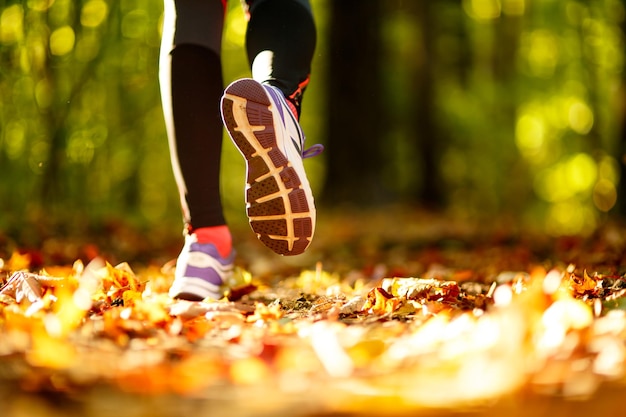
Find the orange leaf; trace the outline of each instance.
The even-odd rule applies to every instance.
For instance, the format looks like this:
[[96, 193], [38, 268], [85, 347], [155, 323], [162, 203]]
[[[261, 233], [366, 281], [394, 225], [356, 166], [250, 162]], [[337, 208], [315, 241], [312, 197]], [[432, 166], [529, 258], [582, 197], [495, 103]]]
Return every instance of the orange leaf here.
[[135, 291], [142, 291], [142, 285], [134, 273], [130, 268], [127, 263], [118, 264], [115, 268], [107, 262], [104, 271], [100, 272], [103, 274], [103, 284], [105, 289], [109, 289], [112, 287], [116, 289], [129, 289]]
[[578, 294], [593, 293], [595, 290], [598, 284], [596, 280], [588, 275], [586, 270], [585, 270], [582, 277], [579, 277], [574, 274], [570, 274], [570, 287], [573, 292]]
[[183, 328], [183, 332], [189, 342], [194, 342], [199, 339], [203, 338], [214, 326], [212, 323], [203, 316], [199, 316], [184, 323]]
[[367, 299], [363, 307], [362, 311], [368, 311], [371, 313], [383, 315], [393, 313], [398, 307], [400, 305], [401, 299], [395, 297], [380, 287], [372, 289], [368, 294]]
[[209, 356], [196, 354], [190, 356], [175, 364], [172, 370], [172, 374], [168, 378], [171, 384], [172, 390], [177, 393], [185, 394], [197, 392], [216, 382], [220, 378], [224, 372], [223, 366], [219, 359]]

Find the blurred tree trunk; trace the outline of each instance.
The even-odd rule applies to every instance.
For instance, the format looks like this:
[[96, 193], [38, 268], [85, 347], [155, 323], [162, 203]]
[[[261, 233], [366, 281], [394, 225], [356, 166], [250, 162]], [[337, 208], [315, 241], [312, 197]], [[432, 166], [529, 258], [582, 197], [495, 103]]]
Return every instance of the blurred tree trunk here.
[[[498, 169], [502, 174], [494, 179], [498, 197], [497, 202], [497, 208], [500, 212], [520, 214], [525, 204], [533, 198], [533, 187], [526, 164], [522, 163], [515, 143], [515, 130], [518, 106], [520, 101], [517, 89], [517, 57], [523, 31], [523, 25], [522, 16], [504, 14], [494, 22], [494, 40], [491, 65], [493, 76], [493, 84], [500, 87], [502, 91], [499, 95], [497, 100], [492, 103], [491, 114], [495, 123], [502, 127], [499, 131], [494, 133], [495, 149], [494, 155], [500, 155]], [[517, 178], [516, 182], [510, 179]]]
[[[615, 207], [612, 211], [619, 219], [626, 220], [626, 112], [622, 106], [621, 114], [617, 113], [621, 117], [620, 126], [620, 132], [618, 142], [615, 147], [616, 151], [615, 157], [619, 165], [619, 182], [617, 185], [617, 201]], [[622, 72], [621, 88], [622, 102], [626, 101], [626, 73]], [[626, 20], [621, 19], [620, 28], [622, 37], [626, 35]], [[622, 0], [623, 7], [626, 7], [626, 0]]]
[[[616, 215], [620, 220], [626, 220], [626, 111], [622, 108], [620, 116], [621, 118], [618, 142], [615, 147], [616, 153], [615, 157], [619, 165], [619, 182], [617, 185], [617, 199], [615, 207], [612, 211], [612, 214]], [[626, 101], [626, 74], [622, 74], [622, 84], [621, 88], [622, 102]], [[622, 21], [622, 32], [626, 34], [626, 22]]]
[[404, 6], [419, 28], [422, 43], [418, 48], [422, 55], [418, 65], [414, 65], [411, 69], [412, 74], [409, 87], [410, 93], [409, 103], [413, 116], [410, 120], [408, 139], [413, 141], [413, 146], [422, 163], [416, 164], [417, 176], [423, 179], [422, 186], [415, 189], [415, 194], [408, 196], [412, 200], [417, 200], [420, 204], [433, 208], [440, 208], [443, 203], [443, 189], [439, 166], [441, 150], [441, 135], [437, 128], [434, 118], [434, 109], [435, 91], [434, 93], [436, 58], [434, 51], [436, 38], [436, 30], [435, 25], [436, 17], [433, 12], [433, 2], [425, 1], [417, 1], [413, 2], [406, 2]]
[[386, 202], [389, 198], [389, 187], [385, 186], [382, 175], [386, 162], [382, 156], [385, 121], [381, 91], [381, 39], [380, 35], [382, 0], [342, 0], [330, 2], [329, 40], [329, 74], [328, 115], [327, 175], [322, 200], [329, 204], [353, 203], [357, 204]]

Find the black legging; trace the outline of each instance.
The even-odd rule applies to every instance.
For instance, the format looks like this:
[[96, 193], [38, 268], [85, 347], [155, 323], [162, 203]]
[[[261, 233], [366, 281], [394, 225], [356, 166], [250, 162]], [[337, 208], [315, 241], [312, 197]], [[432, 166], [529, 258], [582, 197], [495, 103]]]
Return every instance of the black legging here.
[[[219, 188], [220, 160], [222, 141], [222, 125], [219, 113], [219, 102], [224, 89], [220, 51], [227, 0], [165, 0], [165, 15], [161, 48], [160, 79], [163, 107], [170, 147], [172, 165], [180, 194], [184, 220], [189, 229], [225, 224]], [[299, 109], [302, 92], [307, 85], [316, 39], [316, 31], [308, 0], [248, 0], [250, 16], [246, 36], [246, 48], [254, 80], [278, 87]]]

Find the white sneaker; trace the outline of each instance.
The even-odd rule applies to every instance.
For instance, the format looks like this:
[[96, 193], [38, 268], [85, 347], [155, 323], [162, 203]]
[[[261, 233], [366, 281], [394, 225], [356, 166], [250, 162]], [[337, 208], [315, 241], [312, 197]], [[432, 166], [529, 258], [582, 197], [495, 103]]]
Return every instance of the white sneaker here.
[[279, 89], [250, 79], [241, 79], [230, 84], [226, 89], [221, 102], [222, 119], [234, 143], [245, 158], [247, 167], [246, 194], [247, 213], [251, 227], [261, 242], [278, 254], [285, 255], [295, 255], [303, 253], [311, 242], [314, 233], [316, 216], [313, 196], [301, 159], [319, 154], [324, 149], [320, 144], [304, 151], [305, 138], [292, 109]]
[[221, 256], [214, 244], [210, 243], [198, 243], [195, 234], [186, 235], [184, 246], [177, 260], [174, 281], [169, 291], [170, 297], [195, 301], [199, 301], [206, 298], [221, 299], [224, 294], [223, 284], [229, 279], [233, 272], [234, 256], [234, 249], [227, 258]]

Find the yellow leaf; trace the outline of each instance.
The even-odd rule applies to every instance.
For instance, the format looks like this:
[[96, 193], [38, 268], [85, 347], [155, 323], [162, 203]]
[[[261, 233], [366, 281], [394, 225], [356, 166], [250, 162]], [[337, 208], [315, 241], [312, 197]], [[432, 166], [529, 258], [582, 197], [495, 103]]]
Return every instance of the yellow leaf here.
[[280, 319], [284, 315], [279, 304], [275, 304], [268, 306], [262, 303], [257, 302], [254, 313], [246, 319], [248, 322], [267, 321], [272, 320], [276, 320]]
[[360, 367], [368, 365], [373, 360], [379, 356], [385, 351], [386, 345], [382, 340], [376, 339], [367, 339], [358, 342], [347, 350], [347, 352], [356, 366]]
[[39, 367], [45, 367], [55, 369], [64, 369], [70, 367], [74, 362], [76, 357], [76, 353], [72, 344], [64, 340], [52, 337], [45, 332], [37, 332], [33, 334], [31, 350], [27, 352], [26, 358], [31, 365]]
[[122, 293], [122, 297], [123, 301], [125, 307], [130, 307], [135, 305], [137, 300], [142, 300], [142, 293], [134, 290], [127, 290]]
[[54, 306], [55, 313], [60, 322], [59, 335], [65, 335], [69, 332], [77, 328], [82, 322], [86, 315], [86, 310], [77, 301], [76, 293], [70, 289], [62, 287], [57, 291], [57, 300]]
[[[28, 316], [15, 305], [5, 307], [2, 311], [4, 317], [3, 330], [10, 332], [14, 331], [17, 332], [32, 333], [39, 330], [43, 330], [43, 325], [41, 320]], [[0, 338], [1, 341], [6, 336], [3, 334]]]
[[28, 270], [30, 266], [31, 261], [31, 257], [29, 253], [21, 254], [16, 251], [14, 251], [4, 267], [10, 271]]
[[260, 358], [255, 357], [246, 358], [237, 360], [231, 365], [230, 374], [232, 381], [237, 385], [249, 385], [259, 383], [266, 383], [270, 377], [270, 371], [267, 365]]
[[68, 277], [74, 275], [75, 271], [72, 266], [47, 266], [41, 270], [41, 275], [48, 277]]
[[140, 293], [134, 293], [140, 295], [132, 301], [134, 304], [131, 310], [131, 317], [140, 320], [144, 320], [149, 322], [145, 324], [158, 325], [164, 323], [171, 322], [172, 318], [166, 309], [165, 306], [157, 302], [151, 301], [146, 301], [142, 299]]

